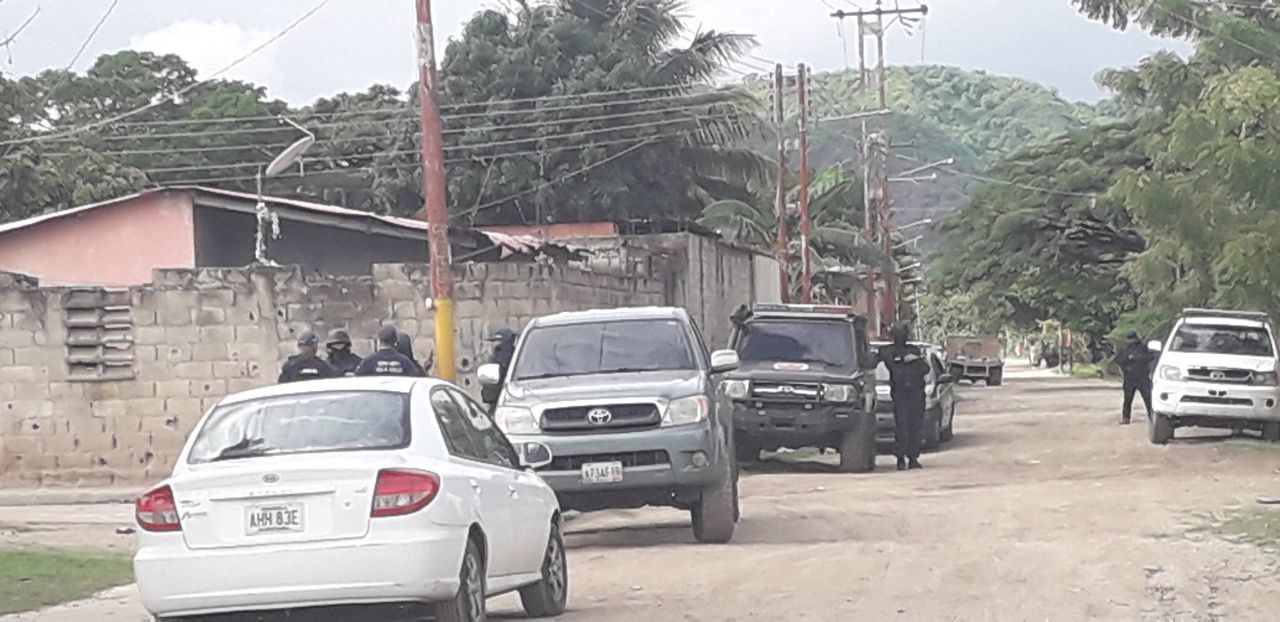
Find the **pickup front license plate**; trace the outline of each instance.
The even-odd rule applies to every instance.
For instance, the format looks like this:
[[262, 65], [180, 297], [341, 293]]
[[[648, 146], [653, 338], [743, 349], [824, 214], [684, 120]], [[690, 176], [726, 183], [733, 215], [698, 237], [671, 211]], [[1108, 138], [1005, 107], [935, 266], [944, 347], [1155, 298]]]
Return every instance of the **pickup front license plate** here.
[[248, 508], [246, 515], [246, 534], [251, 536], [261, 534], [303, 532], [303, 505], [299, 503], [283, 503], [278, 504], [255, 506]]
[[623, 466], [621, 462], [605, 462], [603, 463], [587, 463], [582, 465], [582, 479], [584, 483], [591, 484], [604, 484], [620, 482], [623, 480]]

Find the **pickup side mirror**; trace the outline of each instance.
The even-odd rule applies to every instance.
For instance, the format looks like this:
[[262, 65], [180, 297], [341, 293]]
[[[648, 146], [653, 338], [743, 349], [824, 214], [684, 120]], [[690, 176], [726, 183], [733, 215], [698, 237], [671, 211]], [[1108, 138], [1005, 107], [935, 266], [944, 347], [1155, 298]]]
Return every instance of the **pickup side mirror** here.
[[719, 350], [711, 353], [711, 369], [712, 373], [723, 373], [733, 371], [740, 367], [740, 358], [737, 352], [733, 350]]
[[1153, 340], [1148, 343], [1148, 348], [1153, 351], [1157, 352], [1162, 351], [1163, 346], [1162, 342], [1157, 340]]
[[950, 374], [945, 373], [940, 375], [937, 379], [937, 384], [949, 384], [954, 382], [954, 377]]
[[495, 386], [501, 383], [501, 370], [499, 365], [494, 363], [480, 365], [477, 371], [477, 377], [480, 383], [485, 386]]
[[544, 467], [548, 465], [552, 462], [553, 456], [549, 447], [543, 443], [535, 442], [526, 442], [518, 445], [518, 449], [520, 466], [527, 469], [536, 469]]

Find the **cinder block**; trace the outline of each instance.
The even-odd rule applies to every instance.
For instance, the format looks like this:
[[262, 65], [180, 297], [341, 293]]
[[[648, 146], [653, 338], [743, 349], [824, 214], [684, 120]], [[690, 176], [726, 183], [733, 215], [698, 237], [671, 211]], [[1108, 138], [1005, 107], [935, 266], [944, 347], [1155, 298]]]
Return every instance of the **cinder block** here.
[[255, 389], [270, 384], [270, 382], [251, 378], [244, 378], [240, 379], [228, 379], [227, 384], [228, 395], [244, 391]]
[[6, 330], [0, 331], [0, 348], [24, 348], [36, 345], [35, 335], [33, 332], [14, 328]]
[[165, 398], [161, 397], [138, 399], [129, 400], [128, 409], [130, 415], [137, 416], [142, 418], [163, 416], [165, 413]]
[[199, 398], [172, 398], [165, 401], [165, 412], [167, 416], [175, 416], [181, 418], [197, 418], [203, 414], [201, 407]]
[[266, 332], [259, 326], [236, 326], [234, 330], [235, 332], [235, 341], [241, 343], [263, 343], [266, 339]]
[[173, 344], [157, 346], [157, 360], [165, 363], [172, 364], [191, 361], [193, 358], [193, 344], [187, 343], [182, 343], [178, 344]]
[[227, 358], [232, 361], [246, 361], [259, 359], [262, 355], [262, 346], [256, 343], [235, 343], [227, 346]]
[[179, 398], [190, 397], [191, 393], [191, 380], [167, 380], [154, 383], [157, 397], [164, 398]]
[[226, 381], [224, 379], [192, 381], [191, 390], [192, 397], [215, 397], [220, 398], [226, 395], [227, 391], [226, 386]]
[[134, 337], [137, 344], [153, 345], [162, 346], [167, 343], [165, 336], [165, 328], [161, 326], [137, 326], [134, 330]]
[[0, 365], [13, 365], [15, 359], [13, 350], [9, 348], [0, 348]]
[[235, 328], [230, 326], [209, 326], [199, 328], [199, 339], [201, 343], [215, 343], [223, 345], [236, 341]]
[[224, 309], [236, 305], [236, 295], [234, 291], [229, 289], [220, 289], [218, 290], [212, 290], [202, 291], [197, 294], [197, 305], [203, 309]]
[[105, 419], [112, 419], [116, 417], [122, 416], [128, 413], [128, 402], [124, 400], [105, 400], [101, 401], [90, 402], [92, 413], [94, 417]]
[[200, 337], [199, 328], [192, 326], [170, 325], [165, 325], [165, 338], [168, 343], [173, 345], [186, 344], [194, 344], [200, 342]]
[[31, 383], [43, 379], [42, 377], [47, 370], [38, 367], [11, 365], [9, 366], [0, 367], [0, 383]]
[[135, 345], [133, 349], [134, 359], [139, 362], [153, 362], [157, 361], [158, 351], [158, 347], [149, 345], [141, 346]]
[[197, 380], [211, 378], [212, 376], [212, 364], [208, 362], [187, 362], [173, 365], [173, 373], [176, 378]]
[[220, 326], [224, 324], [226, 320], [226, 314], [222, 309], [210, 308], [203, 308], [195, 312], [194, 322], [197, 326], [204, 327]]
[[184, 307], [167, 307], [157, 311], [157, 319], [158, 323], [167, 327], [176, 327], [190, 325], [192, 322], [192, 310], [190, 306]]
[[116, 383], [118, 386], [118, 395], [120, 399], [130, 400], [140, 398], [152, 398], [156, 396], [156, 388], [155, 383], [143, 381], [135, 380]]
[[221, 361], [227, 359], [227, 349], [225, 340], [221, 342], [214, 340], [211, 340], [195, 344], [192, 348], [192, 361]]
[[12, 399], [21, 401], [26, 400], [34, 401], [50, 399], [50, 385], [46, 383], [32, 382], [34, 383], [20, 383], [13, 385], [14, 389]]
[[245, 363], [239, 362], [215, 362], [213, 365], [213, 374], [215, 378], [241, 378], [247, 376], [247, 368]]

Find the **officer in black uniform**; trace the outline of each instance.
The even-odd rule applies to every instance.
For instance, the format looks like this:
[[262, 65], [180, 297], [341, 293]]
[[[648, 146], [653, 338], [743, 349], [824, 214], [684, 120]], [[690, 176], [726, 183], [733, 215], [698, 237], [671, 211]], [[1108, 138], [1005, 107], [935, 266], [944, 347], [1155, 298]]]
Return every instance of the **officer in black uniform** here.
[[349, 335], [345, 330], [335, 329], [329, 335], [326, 344], [328, 362], [340, 376], [353, 376], [363, 359], [352, 351], [352, 343]]
[[909, 344], [910, 330], [906, 323], [898, 323], [891, 328], [892, 344], [880, 349], [878, 356], [890, 373], [892, 398], [895, 418], [895, 437], [894, 452], [897, 458], [897, 470], [923, 468], [919, 461], [925, 402], [925, 381], [930, 368], [920, 348]]
[[401, 330], [397, 330], [396, 351], [403, 355], [411, 361], [416, 371], [415, 375], [426, 377], [427, 372], [431, 365], [429, 360], [426, 366], [421, 365], [414, 355], [411, 336], [405, 331]]
[[499, 382], [495, 385], [487, 385], [483, 387], [481, 392], [484, 403], [492, 407], [497, 403], [510, 365], [513, 359], [516, 341], [516, 335], [511, 329], [503, 328], [496, 331], [489, 340], [495, 344], [488, 363], [499, 365]]
[[408, 376], [421, 377], [425, 375], [417, 364], [409, 358], [397, 351], [397, 329], [393, 326], [385, 326], [378, 333], [379, 350], [363, 360], [356, 373], [357, 376]]
[[1147, 409], [1148, 420], [1152, 412], [1152, 389], [1151, 368], [1155, 358], [1155, 353], [1151, 351], [1136, 332], [1130, 332], [1126, 337], [1126, 345], [1116, 357], [1117, 366], [1122, 370], [1124, 394], [1121, 425], [1131, 424], [1131, 414], [1135, 393], [1140, 394]]
[[317, 356], [318, 344], [318, 338], [314, 333], [307, 331], [299, 335], [298, 342], [299, 353], [289, 358], [283, 367], [278, 382], [283, 383], [337, 377], [338, 375], [330, 365]]

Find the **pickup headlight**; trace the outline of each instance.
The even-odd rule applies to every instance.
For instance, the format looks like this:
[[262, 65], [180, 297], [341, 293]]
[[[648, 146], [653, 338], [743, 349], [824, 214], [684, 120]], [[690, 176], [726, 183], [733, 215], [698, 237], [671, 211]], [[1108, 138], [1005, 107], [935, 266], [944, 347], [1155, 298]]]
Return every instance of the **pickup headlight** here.
[[1160, 367], [1159, 372], [1160, 377], [1165, 380], [1171, 380], [1175, 381], [1184, 379], [1181, 369], [1175, 366], [1166, 365]]
[[494, 419], [499, 428], [506, 434], [534, 434], [539, 432], [539, 426], [531, 410], [522, 407], [500, 406], [495, 410]]
[[1280, 382], [1280, 375], [1275, 372], [1255, 372], [1252, 376], [1252, 383], [1256, 385], [1271, 386], [1277, 386]]
[[704, 396], [699, 395], [673, 400], [667, 406], [662, 418], [662, 426], [676, 426], [697, 423], [706, 419], [709, 412], [709, 400]]
[[748, 380], [724, 380], [721, 384], [722, 391], [728, 398], [736, 400], [743, 400], [748, 398], [750, 388]]
[[827, 401], [838, 402], [847, 402], [851, 400], [853, 396], [853, 388], [851, 385], [837, 384], [823, 384], [822, 389], [823, 399]]

